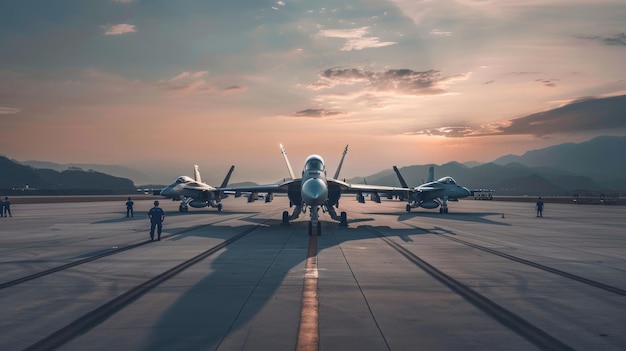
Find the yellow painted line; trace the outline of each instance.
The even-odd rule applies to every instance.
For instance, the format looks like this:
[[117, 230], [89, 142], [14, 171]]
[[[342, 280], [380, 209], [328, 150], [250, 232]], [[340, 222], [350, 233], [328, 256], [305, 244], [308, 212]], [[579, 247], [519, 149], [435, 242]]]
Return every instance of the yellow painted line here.
[[318, 289], [317, 248], [317, 234], [310, 236], [306, 263], [302, 305], [299, 329], [298, 334], [296, 351], [317, 351], [319, 344], [319, 332], [318, 323], [319, 303], [317, 291]]

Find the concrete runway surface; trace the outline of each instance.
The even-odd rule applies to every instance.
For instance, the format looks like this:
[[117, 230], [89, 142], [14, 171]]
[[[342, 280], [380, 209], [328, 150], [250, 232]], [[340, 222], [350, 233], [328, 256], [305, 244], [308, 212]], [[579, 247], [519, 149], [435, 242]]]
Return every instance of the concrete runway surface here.
[[222, 214], [213, 209], [192, 209], [184, 215], [177, 212], [178, 202], [160, 201], [167, 214], [161, 242], [149, 242], [147, 214], [153, 200], [135, 200], [135, 218], [126, 219], [124, 201], [13, 204], [13, 218], [0, 218], [0, 350], [442, 350], [626, 350], [626, 206], [546, 204], [543, 218], [536, 218], [532, 203], [465, 200], [450, 203], [450, 213], [443, 215], [434, 210], [417, 209], [407, 215], [404, 201], [358, 204], [352, 195], [341, 199], [340, 210], [348, 212], [349, 228], [341, 228], [324, 213], [321, 236], [307, 236], [307, 213], [289, 226], [280, 226], [281, 212], [288, 209], [288, 199], [279, 196], [271, 203], [248, 203], [243, 199], [225, 199]]

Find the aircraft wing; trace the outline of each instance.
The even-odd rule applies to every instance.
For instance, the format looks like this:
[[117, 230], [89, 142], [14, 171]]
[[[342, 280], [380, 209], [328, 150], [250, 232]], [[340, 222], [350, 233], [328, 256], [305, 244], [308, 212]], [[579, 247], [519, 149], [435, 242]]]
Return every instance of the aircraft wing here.
[[290, 180], [275, 184], [257, 185], [248, 186], [230, 187], [221, 188], [220, 190], [229, 193], [235, 193], [236, 197], [244, 193], [287, 193], [290, 186], [295, 185], [299, 185], [300, 179]]
[[407, 188], [376, 185], [360, 184], [352, 184], [340, 181], [332, 178], [328, 178], [327, 181], [330, 186], [335, 186], [340, 188], [343, 193], [382, 193], [401, 194], [405, 194], [412, 189]]
[[376, 185], [354, 184], [350, 184], [350, 188], [344, 192], [351, 193], [363, 192], [366, 193], [374, 193], [374, 192], [378, 193], [399, 194], [405, 194], [411, 190], [407, 188], [384, 186]]

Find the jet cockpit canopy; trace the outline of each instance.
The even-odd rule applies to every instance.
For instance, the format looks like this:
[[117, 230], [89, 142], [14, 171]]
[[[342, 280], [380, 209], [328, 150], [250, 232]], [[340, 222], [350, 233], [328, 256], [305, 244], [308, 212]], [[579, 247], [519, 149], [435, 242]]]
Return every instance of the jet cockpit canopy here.
[[317, 155], [310, 155], [305, 162], [305, 171], [324, 171], [324, 161], [321, 156]]
[[194, 181], [193, 179], [187, 176], [181, 176], [176, 179], [175, 184], [184, 184], [189, 183]]
[[440, 183], [446, 184], [455, 185], [457, 184], [455, 180], [451, 177], [447, 176], [442, 178], [441, 178], [437, 181]]

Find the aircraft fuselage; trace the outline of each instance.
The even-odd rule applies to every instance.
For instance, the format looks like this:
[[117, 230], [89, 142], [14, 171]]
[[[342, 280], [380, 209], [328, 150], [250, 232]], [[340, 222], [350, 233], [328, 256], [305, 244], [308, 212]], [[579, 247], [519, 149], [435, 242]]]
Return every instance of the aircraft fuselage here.
[[302, 174], [300, 194], [301, 200], [305, 205], [312, 206], [318, 206], [323, 205], [327, 202], [329, 194], [324, 161], [320, 155], [311, 155], [306, 159], [304, 168]]

